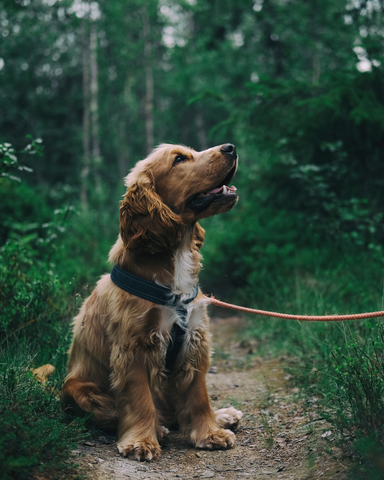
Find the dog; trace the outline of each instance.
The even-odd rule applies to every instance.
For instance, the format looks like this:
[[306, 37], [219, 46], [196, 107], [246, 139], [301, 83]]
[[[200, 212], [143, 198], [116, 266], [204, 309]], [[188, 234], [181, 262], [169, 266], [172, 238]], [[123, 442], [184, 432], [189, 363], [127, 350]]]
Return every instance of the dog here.
[[112, 274], [102, 276], [93, 292], [85, 301], [73, 323], [73, 340], [69, 353], [68, 373], [62, 390], [62, 400], [65, 408], [71, 408], [80, 413], [92, 413], [92, 420], [102, 428], [118, 428], [118, 449], [121, 454], [142, 461], [158, 459], [161, 452], [160, 443], [175, 424], [189, 436], [192, 444], [201, 449], [231, 449], [235, 441], [234, 431], [243, 413], [232, 407], [214, 412], [210, 405], [205, 378], [210, 363], [211, 341], [208, 325], [207, 301], [197, 284], [202, 257], [200, 252], [206, 233], [198, 223], [201, 219], [229, 211], [238, 201], [237, 189], [229, 185], [237, 170], [238, 158], [234, 144], [224, 144], [201, 152], [182, 146], [161, 144], [145, 159], [138, 162], [125, 179], [127, 190], [120, 207], [120, 236], [108, 255], [113, 267]]

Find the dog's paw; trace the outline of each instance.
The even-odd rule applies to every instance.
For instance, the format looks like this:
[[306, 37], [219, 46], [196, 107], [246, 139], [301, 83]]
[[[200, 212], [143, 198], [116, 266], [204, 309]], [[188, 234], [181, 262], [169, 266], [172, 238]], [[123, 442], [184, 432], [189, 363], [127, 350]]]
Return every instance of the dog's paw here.
[[159, 426], [156, 430], [157, 438], [159, 442], [160, 445], [163, 446], [166, 444], [167, 439], [166, 437], [169, 433], [169, 429], [163, 426]]
[[132, 443], [125, 443], [123, 442], [118, 444], [118, 449], [121, 454], [130, 458], [135, 459], [139, 461], [147, 461], [156, 460], [160, 457], [161, 451], [160, 445], [156, 442], [147, 439], [143, 439]]
[[163, 426], [159, 426], [156, 432], [158, 439], [162, 439], [167, 435], [169, 434], [169, 429]]
[[236, 431], [239, 423], [243, 415], [242, 411], [237, 410], [233, 407], [228, 407], [230, 408], [225, 408], [215, 411], [216, 420], [220, 428], [233, 430], [231, 431]]
[[221, 429], [212, 430], [202, 437], [194, 439], [192, 434], [192, 440], [197, 448], [214, 450], [215, 449], [225, 449], [232, 448], [235, 442], [235, 437], [234, 433], [229, 430]]

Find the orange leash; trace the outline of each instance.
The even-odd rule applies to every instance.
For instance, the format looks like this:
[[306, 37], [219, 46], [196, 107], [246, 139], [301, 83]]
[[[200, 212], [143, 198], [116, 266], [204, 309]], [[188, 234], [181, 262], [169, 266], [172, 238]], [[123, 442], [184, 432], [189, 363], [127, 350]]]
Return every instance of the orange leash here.
[[243, 312], [258, 315], [292, 320], [314, 322], [325, 321], [323, 322], [336, 321], [356, 320], [380, 317], [384, 317], [384, 311], [379, 311], [366, 313], [346, 315], [311, 316], [303, 315], [296, 315], [265, 311], [256, 309], [247, 308], [223, 302], [212, 297], [206, 297], [210, 303], [218, 306]]

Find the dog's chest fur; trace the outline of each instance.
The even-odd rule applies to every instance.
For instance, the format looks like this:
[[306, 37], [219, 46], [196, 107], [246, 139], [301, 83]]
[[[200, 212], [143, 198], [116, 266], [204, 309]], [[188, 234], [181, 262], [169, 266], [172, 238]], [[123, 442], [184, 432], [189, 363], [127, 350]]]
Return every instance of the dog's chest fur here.
[[[189, 298], [191, 296], [198, 281], [198, 275], [200, 268], [201, 255], [197, 250], [191, 249], [191, 233], [184, 236], [183, 240], [175, 253], [174, 260], [174, 278], [172, 286], [173, 294], [181, 296], [181, 300]], [[163, 348], [165, 351], [168, 346], [170, 333], [175, 322], [180, 324], [185, 330], [184, 344], [182, 351], [186, 352], [189, 348], [188, 344], [193, 336], [195, 331], [205, 327], [206, 315], [206, 302], [201, 300], [195, 300], [189, 304], [185, 305], [187, 312], [185, 319], [181, 319], [173, 307], [160, 306], [161, 313], [160, 328], [160, 333], [164, 340]]]

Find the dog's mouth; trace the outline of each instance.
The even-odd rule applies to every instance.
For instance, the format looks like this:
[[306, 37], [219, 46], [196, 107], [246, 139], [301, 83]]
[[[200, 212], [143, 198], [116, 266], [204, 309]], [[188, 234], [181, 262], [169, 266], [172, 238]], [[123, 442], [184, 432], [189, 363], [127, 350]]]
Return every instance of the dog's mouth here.
[[234, 166], [223, 180], [215, 187], [205, 192], [200, 192], [189, 197], [187, 201], [187, 205], [190, 209], [198, 211], [202, 211], [209, 207], [212, 203], [217, 202], [224, 200], [234, 200], [237, 196], [237, 190], [235, 186], [229, 186], [229, 184], [233, 178], [236, 172], [237, 166], [237, 161]]

